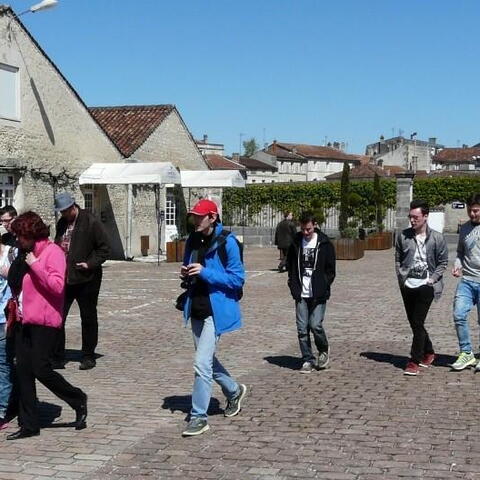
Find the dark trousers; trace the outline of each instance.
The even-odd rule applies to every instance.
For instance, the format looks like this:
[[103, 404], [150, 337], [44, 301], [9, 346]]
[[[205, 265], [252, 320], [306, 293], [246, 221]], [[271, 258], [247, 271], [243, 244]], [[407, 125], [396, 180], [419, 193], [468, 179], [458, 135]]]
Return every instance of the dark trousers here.
[[79, 408], [85, 399], [85, 394], [79, 389], [67, 382], [62, 375], [52, 369], [50, 361], [53, 347], [57, 337], [57, 329], [38, 325], [18, 325], [15, 332], [16, 366], [19, 394], [19, 423], [22, 428], [34, 431], [39, 429], [39, 419], [37, 409], [37, 398], [35, 380], [39, 381], [54, 394], [74, 409]]
[[58, 332], [58, 337], [53, 354], [53, 360], [62, 361], [65, 359], [65, 324], [71, 305], [75, 299], [78, 304], [80, 312], [82, 333], [82, 350], [83, 358], [95, 358], [95, 351], [98, 341], [98, 320], [97, 309], [98, 299], [102, 278], [102, 269], [97, 269], [93, 278], [88, 282], [66, 286], [65, 299], [64, 316], [62, 328]]
[[287, 259], [288, 248], [279, 248], [280, 258], [280, 262], [278, 266], [278, 270], [281, 271], [286, 269], [286, 265]]
[[425, 354], [435, 353], [427, 331], [424, 326], [425, 320], [434, 297], [433, 287], [428, 285], [424, 285], [417, 288], [408, 288], [406, 287], [401, 289], [402, 296], [407, 316], [409, 322], [413, 333], [413, 338], [411, 350], [411, 359], [417, 364], [421, 362]]

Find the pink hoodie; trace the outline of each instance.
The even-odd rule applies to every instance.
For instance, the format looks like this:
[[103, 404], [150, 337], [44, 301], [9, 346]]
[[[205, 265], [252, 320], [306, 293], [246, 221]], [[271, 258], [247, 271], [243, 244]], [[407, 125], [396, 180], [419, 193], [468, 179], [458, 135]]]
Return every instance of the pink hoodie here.
[[65, 254], [59, 246], [47, 239], [36, 241], [33, 252], [37, 259], [30, 267], [23, 279], [22, 288], [23, 293], [22, 312], [22, 323], [47, 326], [56, 328], [60, 328], [62, 324], [66, 270], [66, 263]]

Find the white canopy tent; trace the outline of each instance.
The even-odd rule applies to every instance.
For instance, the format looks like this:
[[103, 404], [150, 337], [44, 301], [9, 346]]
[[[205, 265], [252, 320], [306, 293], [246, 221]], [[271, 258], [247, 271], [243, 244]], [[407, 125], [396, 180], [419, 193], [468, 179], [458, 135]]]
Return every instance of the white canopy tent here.
[[181, 179], [178, 170], [169, 162], [135, 163], [94, 163], [80, 175], [79, 180], [80, 185], [127, 185], [127, 223], [125, 243], [125, 258], [132, 259], [131, 249], [132, 245], [132, 224], [133, 192], [132, 185], [140, 185], [151, 184], [155, 185], [156, 212], [157, 230], [157, 253], [159, 259], [160, 251], [161, 227], [163, 220], [160, 214], [160, 188], [165, 185], [180, 184]]
[[87, 184], [123, 184], [127, 185], [132, 184], [179, 184], [181, 179], [178, 170], [169, 162], [159, 162], [157, 163], [94, 163], [80, 175], [79, 181], [80, 185]]
[[245, 187], [245, 179], [243, 178], [238, 170], [208, 170], [190, 171], [186, 170], [180, 172], [182, 187]]

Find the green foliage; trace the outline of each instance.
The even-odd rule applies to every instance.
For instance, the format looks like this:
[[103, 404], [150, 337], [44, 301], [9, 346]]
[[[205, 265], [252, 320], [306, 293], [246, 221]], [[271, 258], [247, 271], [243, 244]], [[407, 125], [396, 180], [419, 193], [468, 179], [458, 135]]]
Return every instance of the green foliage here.
[[248, 157], [252, 156], [258, 149], [259, 151], [259, 146], [256, 141], [257, 140], [253, 137], [248, 140], [244, 141], [243, 140], [244, 155]]
[[430, 207], [442, 205], [456, 200], [465, 202], [474, 192], [480, 192], [480, 176], [470, 176], [466, 177], [437, 178], [431, 179], [424, 178], [415, 180], [413, 190], [414, 198], [423, 199], [429, 203]]
[[[325, 219], [325, 213], [329, 208], [338, 206], [340, 199], [340, 182], [310, 182], [306, 183], [250, 184], [243, 188], [230, 187], [223, 190], [223, 220], [226, 225], [230, 225], [235, 213], [241, 211], [245, 214], [241, 223], [249, 226], [249, 218], [260, 212], [262, 207], [269, 205], [276, 211], [291, 211], [297, 219], [301, 212], [307, 210], [313, 210], [322, 224]], [[372, 223], [375, 218], [375, 209], [372, 210], [373, 182], [350, 182], [350, 201], [351, 205], [349, 211], [350, 217], [354, 217], [363, 226], [367, 226], [368, 222]], [[395, 207], [396, 191], [396, 185], [394, 180], [381, 180], [381, 186], [386, 208]]]

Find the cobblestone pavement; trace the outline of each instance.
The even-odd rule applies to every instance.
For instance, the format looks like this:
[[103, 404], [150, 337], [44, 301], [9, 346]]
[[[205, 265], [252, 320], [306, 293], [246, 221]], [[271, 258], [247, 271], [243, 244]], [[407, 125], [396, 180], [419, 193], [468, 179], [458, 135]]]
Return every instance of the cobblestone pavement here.
[[[340, 262], [325, 323], [331, 344], [331, 365], [327, 370], [306, 375], [298, 374], [299, 361], [292, 301], [286, 287], [286, 276], [270, 269], [277, 264], [275, 249], [246, 249], [248, 279], [242, 304], [246, 327], [221, 339], [218, 356], [236, 377], [251, 388], [240, 416], [224, 419], [221, 390], [215, 387], [210, 419], [211, 430], [200, 437], [183, 439], [180, 435], [190, 405], [193, 349], [189, 330], [184, 328], [172, 301], [178, 293], [177, 264], [109, 263], [106, 267], [100, 302], [101, 332], [98, 365], [93, 371], [78, 371], [79, 319], [74, 309], [67, 327], [71, 359], [64, 373], [67, 378], [89, 392], [89, 428], [78, 432], [60, 423], [73, 420], [73, 411], [40, 386], [38, 390], [44, 424], [59, 428], [44, 428], [40, 437], [14, 442], [3, 442], [0, 452], [0, 479], [28, 480], [49, 478], [86, 479], [276, 479], [395, 479], [399, 478], [474, 479], [480, 477], [480, 439], [478, 413], [478, 377], [470, 371], [451, 372], [447, 366], [457, 351], [456, 337], [451, 322], [451, 305], [455, 281], [447, 274], [446, 291], [440, 302], [433, 305], [428, 320], [430, 333], [440, 357], [437, 366], [422, 371], [418, 378], [401, 375], [411, 338], [393, 273], [393, 251], [369, 252], [359, 261]], [[478, 328], [471, 319], [476, 339]]]

